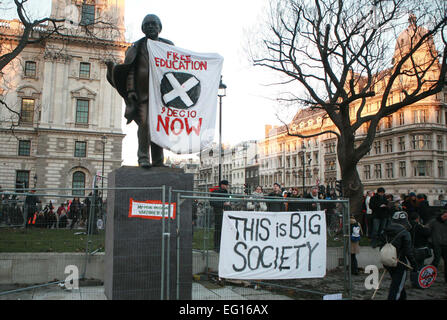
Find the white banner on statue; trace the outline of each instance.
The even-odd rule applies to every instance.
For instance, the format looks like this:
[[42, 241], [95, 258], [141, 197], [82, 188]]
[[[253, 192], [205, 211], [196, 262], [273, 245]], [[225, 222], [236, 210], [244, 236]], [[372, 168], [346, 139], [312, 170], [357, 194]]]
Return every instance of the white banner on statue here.
[[197, 53], [157, 41], [147, 40], [150, 66], [149, 79], [149, 117], [151, 141], [166, 149], [178, 154], [186, 154], [198, 152], [212, 143], [214, 138], [217, 104], [217, 96], [223, 63], [223, 59], [220, 55], [211, 53]]
[[219, 261], [219, 277], [234, 279], [279, 279], [320, 278], [326, 275], [326, 224], [324, 211], [302, 212], [265, 212], [243, 211], [225, 211], [223, 217]]

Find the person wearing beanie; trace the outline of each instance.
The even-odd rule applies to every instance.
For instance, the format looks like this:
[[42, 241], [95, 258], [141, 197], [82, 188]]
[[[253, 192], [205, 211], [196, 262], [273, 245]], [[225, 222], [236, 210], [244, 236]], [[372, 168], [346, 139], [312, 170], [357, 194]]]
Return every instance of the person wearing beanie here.
[[378, 243], [381, 249], [388, 241], [396, 248], [398, 261], [399, 261], [395, 267], [384, 266], [391, 276], [391, 283], [388, 296], [388, 300], [406, 300], [405, 282], [407, 275], [407, 270], [411, 266], [412, 271], [418, 271], [419, 267], [413, 253], [411, 236], [409, 231], [411, 227], [408, 218], [408, 214], [404, 211], [396, 211], [391, 218], [391, 223], [385, 228], [384, 233], [380, 235]]
[[[213, 207], [214, 217], [214, 247], [215, 251], [219, 253], [220, 249], [221, 232], [223, 215], [223, 211], [230, 209], [230, 202], [223, 200], [211, 200], [209, 204]], [[213, 191], [211, 197], [228, 197], [228, 193], [229, 183], [227, 180], [221, 180], [219, 183], [219, 188]]]

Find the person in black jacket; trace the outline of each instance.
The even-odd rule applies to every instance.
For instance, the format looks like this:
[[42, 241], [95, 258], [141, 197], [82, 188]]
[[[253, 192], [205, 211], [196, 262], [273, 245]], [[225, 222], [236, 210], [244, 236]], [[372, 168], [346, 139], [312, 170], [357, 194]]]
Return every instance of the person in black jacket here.
[[[279, 212], [286, 211], [285, 208], [284, 202], [276, 202], [276, 199], [270, 198], [273, 200], [275, 200], [275, 202], [271, 201], [267, 201], [267, 211], [272, 212]], [[281, 191], [281, 187], [278, 183], [274, 183], [273, 188], [273, 192], [269, 193], [267, 197], [274, 197], [283, 198], [282, 192]]]
[[424, 194], [418, 194], [416, 198], [416, 211], [420, 218], [424, 224], [428, 224], [433, 217], [431, 211], [430, 206]]
[[376, 247], [377, 239], [386, 227], [388, 223], [390, 214], [389, 209], [389, 205], [388, 201], [385, 196], [385, 189], [381, 187], [377, 189], [377, 192], [370, 200], [369, 206], [372, 211], [372, 224], [373, 222], [371, 237], [371, 245], [374, 249]]
[[35, 194], [35, 190], [31, 190], [31, 193], [26, 196], [25, 201], [25, 206], [27, 215], [26, 222], [26, 227], [30, 226], [33, 224], [32, 222], [35, 214], [38, 210], [37, 204], [41, 202]]
[[393, 215], [390, 223], [379, 237], [378, 242], [380, 249], [388, 242], [389, 242], [396, 248], [398, 261], [399, 261], [395, 267], [385, 266], [386, 270], [391, 274], [391, 283], [388, 296], [388, 300], [406, 300], [405, 282], [407, 275], [407, 269], [410, 265], [414, 271], [420, 270], [413, 253], [411, 235], [409, 231], [411, 226], [408, 220], [408, 214], [403, 211], [396, 211]]
[[[213, 207], [214, 215], [214, 224], [215, 228], [214, 235], [214, 247], [216, 252], [220, 252], [220, 246], [222, 223], [223, 215], [223, 211], [230, 209], [230, 203], [227, 201], [211, 200], [209, 204]], [[219, 189], [213, 191], [211, 197], [228, 197], [228, 193], [229, 183], [226, 179], [219, 182]]]

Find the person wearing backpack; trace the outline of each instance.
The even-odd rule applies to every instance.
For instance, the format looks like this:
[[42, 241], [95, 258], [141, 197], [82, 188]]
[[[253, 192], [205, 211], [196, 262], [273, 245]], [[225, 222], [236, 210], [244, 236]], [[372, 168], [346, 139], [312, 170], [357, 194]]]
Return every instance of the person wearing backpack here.
[[[407, 275], [407, 270], [411, 266], [412, 271], [418, 271], [419, 267], [413, 253], [412, 246], [412, 241], [410, 232], [411, 226], [408, 219], [408, 214], [403, 211], [396, 211], [391, 218], [391, 223], [386, 227], [383, 233], [379, 236], [378, 243], [380, 250], [381, 260], [386, 270], [390, 273], [391, 279], [391, 283], [388, 296], [388, 300], [406, 300], [405, 282]], [[394, 250], [395, 254], [395, 257], [393, 257], [394, 263], [389, 263], [390, 257], [383, 257], [385, 256], [384, 252], [389, 252]]]
[[358, 266], [356, 255], [360, 253], [360, 247], [359, 243], [361, 238], [362, 230], [361, 226], [357, 221], [354, 216], [351, 216], [350, 221], [350, 228], [351, 250], [351, 273], [354, 275], [359, 275]]

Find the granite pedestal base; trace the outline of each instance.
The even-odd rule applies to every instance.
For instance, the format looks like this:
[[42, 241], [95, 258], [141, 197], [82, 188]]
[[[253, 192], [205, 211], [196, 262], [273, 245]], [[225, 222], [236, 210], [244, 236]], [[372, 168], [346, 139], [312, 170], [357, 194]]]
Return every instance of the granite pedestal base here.
[[[155, 300], [162, 299], [162, 220], [157, 220], [129, 217], [129, 207], [131, 198], [136, 201], [157, 200], [162, 200], [162, 190], [140, 190], [135, 188], [150, 187], [160, 187], [166, 184], [166, 203], [168, 199], [168, 188], [175, 190], [193, 190], [193, 174], [185, 174], [182, 169], [164, 168], [157, 168], [145, 169], [137, 167], [121, 167], [110, 174], [108, 178], [108, 188], [131, 188], [119, 190], [108, 190], [107, 209], [104, 282], [105, 294], [108, 299], [141, 300]], [[179, 299], [191, 299], [192, 273], [192, 208], [190, 200], [186, 200], [179, 206], [180, 212], [173, 220], [165, 219], [165, 233], [170, 233], [171, 237], [165, 237], [165, 262], [163, 288], [165, 295], [163, 299], [177, 299], [177, 219], [180, 219], [180, 228], [178, 236], [180, 237], [179, 290]], [[177, 201], [173, 194], [171, 202]], [[167, 252], [168, 240], [171, 249]], [[170, 261], [168, 266], [168, 253]]]

